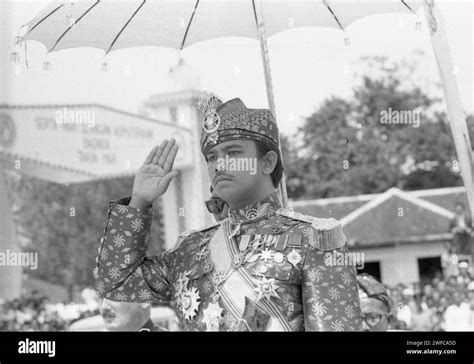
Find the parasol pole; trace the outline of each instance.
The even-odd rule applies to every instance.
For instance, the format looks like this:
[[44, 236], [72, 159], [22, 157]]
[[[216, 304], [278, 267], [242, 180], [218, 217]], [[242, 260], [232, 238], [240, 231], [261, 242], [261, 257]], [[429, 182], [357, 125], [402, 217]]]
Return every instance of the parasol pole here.
[[474, 224], [474, 174], [473, 153], [467, 125], [465, 113], [461, 102], [460, 95], [454, 72], [452, 59], [449, 47], [447, 35], [442, 16], [437, 7], [434, 0], [424, 0], [423, 4], [428, 25], [430, 32], [432, 45], [442, 83], [447, 109], [447, 113], [451, 129], [459, 162], [462, 177], [466, 191], [472, 219]]
[[[258, 30], [261, 53], [263, 64], [266, 88], [267, 100], [269, 108], [276, 120], [276, 109], [275, 105], [271, 72], [269, 55], [264, 25], [263, 13], [261, 3], [259, 0], [253, 0], [255, 18]], [[286, 177], [284, 172], [280, 183], [277, 189], [279, 197], [283, 207], [288, 208], [288, 200], [286, 186]], [[283, 157], [281, 148], [280, 135], [278, 135], [279, 152], [282, 159]]]

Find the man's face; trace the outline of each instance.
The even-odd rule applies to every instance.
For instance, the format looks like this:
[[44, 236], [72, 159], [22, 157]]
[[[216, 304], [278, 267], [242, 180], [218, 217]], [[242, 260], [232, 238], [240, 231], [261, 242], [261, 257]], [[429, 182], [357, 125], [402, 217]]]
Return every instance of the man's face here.
[[454, 291], [452, 297], [453, 302], [457, 305], [460, 305], [463, 301], [463, 295], [462, 293], [458, 291]]
[[366, 297], [360, 299], [360, 306], [362, 315], [365, 319], [362, 321], [362, 325], [363, 331], [387, 331], [389, 327], [389, 320], [388, 318], [389, 314], [387, 306], [380, 300], [375, 298]]
[[234, 140], [221, 143], [217, 145], [207, 152], [205, 156], [207, 161], [208, 173], [211, 184], [218, 196], [230, 203], [237, 202], [243, 196], [252, 195], [256, 186], [263, 182], [269, 176], [263, 174], [263, 161], [257, 158], [257, 149], [254, 141], [246, 140]]
[[427, 295], [431, 294], [432, 290], [432, 286], [430, 285], [426, 285], [423, 290], [425, 295]]
[[100, 306], [100, 313], [103, 318], [107, 330], [112, 331], [137, 331], [147, 322], [150, 316], [150, 308], [149, 304], [132, 303], [124, 302], [117, 302], [103, 299]]

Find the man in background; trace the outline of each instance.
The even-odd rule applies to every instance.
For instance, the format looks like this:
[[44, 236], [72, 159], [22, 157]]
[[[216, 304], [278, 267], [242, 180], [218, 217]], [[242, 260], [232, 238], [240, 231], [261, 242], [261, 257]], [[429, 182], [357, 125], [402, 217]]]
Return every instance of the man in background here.
[[469, 304], [466, 302], [464, 302], [464, 293], [457, 288], [452, 294], [453, 303], [446, 310], [444, 316], [445, 327], [445, 331], [470, 331], [471, 310]]
[[119, 302], [103, 299], [100, 306], [100, 313], [104, 321], [105, 326], [108, 331], [154, 331], [155, 329], [154, 325], [150, 318], [150, 304], [146, 303], [139, 303]]
[[473, 232], [471, 219], [465, 211], [465, 207], [463, 203], [458, 202], [455, 206], [455, 216], [450, 222], [450, 229], [453, 234], [453, 241], [454, 253], [458, 255], [472, 256], [473, 251], [472, 246], [472, 234]]
[[362, 323], [362, 327], [363, 331], [386, 331], [390, 328], [393, 316], [392, 311], [392, 303], [390, 298], [384, 285], [376, 280], [373, 276], [366, 274], [362, 274], [357, 277], [359, 292], [360, 306], [363, 320]]

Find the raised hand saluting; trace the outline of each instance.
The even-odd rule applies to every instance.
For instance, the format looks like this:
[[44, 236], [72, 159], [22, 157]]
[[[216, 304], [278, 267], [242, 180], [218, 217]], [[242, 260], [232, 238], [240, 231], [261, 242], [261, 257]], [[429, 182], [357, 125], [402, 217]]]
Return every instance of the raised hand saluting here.
[[129, 204], [131, 207], [142, 208], [147, 208], [151, 206], [155, 200], [165, 193], [171, 181], [179, 172], [172, 170], [176, 155], [178, 151], [178, 147], [174, 139], [168, 140], [165, 139], [160, 146], [155, 146], [150, 152], [146, 158], [144, 163], [139, 169], [135, 177], [133, 187], [132, 198]]

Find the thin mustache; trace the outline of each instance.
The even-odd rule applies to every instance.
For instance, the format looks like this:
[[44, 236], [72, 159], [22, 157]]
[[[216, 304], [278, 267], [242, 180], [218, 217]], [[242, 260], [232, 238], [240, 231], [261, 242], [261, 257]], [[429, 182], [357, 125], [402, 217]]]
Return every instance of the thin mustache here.
[[226, 178], [231, 179], [235, 178], [231, 175], [229, 175], [224, 173], [221, 173], [217, 174], [214, 178], [214, 182], [215, 182], [221, 178]]

